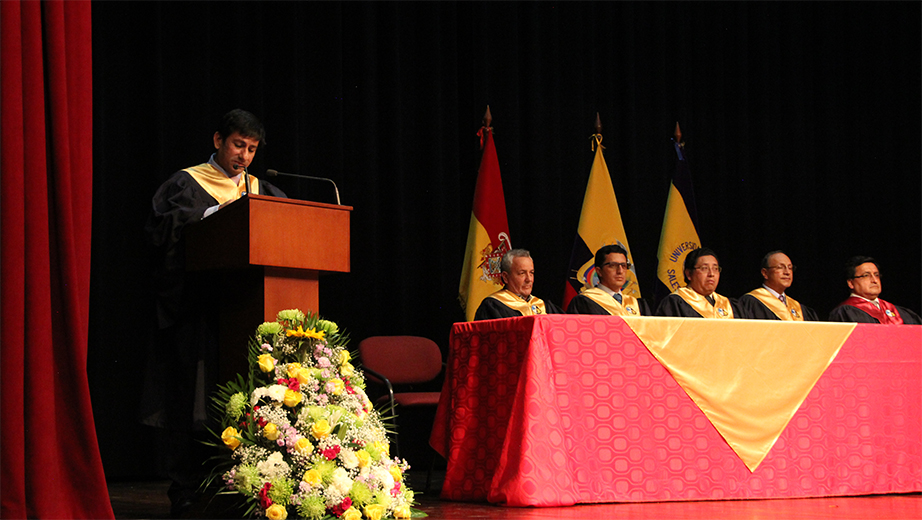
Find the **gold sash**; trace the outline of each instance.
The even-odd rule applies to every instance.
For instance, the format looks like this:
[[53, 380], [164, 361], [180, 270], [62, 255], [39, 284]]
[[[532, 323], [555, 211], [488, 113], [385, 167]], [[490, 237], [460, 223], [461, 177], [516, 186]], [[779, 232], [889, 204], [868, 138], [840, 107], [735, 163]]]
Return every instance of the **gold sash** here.
[[712, 306], [705, 297], [687, 286], [674, 291], [679, 296], [704, 318], [732, 319], [734, 315], [728, 298], [714, 292], [710, 295], [715, 299], [715, 304]]
[[545, 303], [539, 298], [532, 296], [527, 302], [517, 295], [506, 289], [503, 289], [488, 296], [496, 299], [508, 307], [519, 312], [524, 316], [540, 315], [547, 314]]
[[763, 287], [754, 290], [747, 294], [758, 300], [776, 315], [780, 320], [789, 321], [804, 321], [804, 318], [801, 306], [798, 302], [789, 296], [785, 295], [785, 303], [776, 297]]
[[618, 303], [613, 297], [604, 290], [598, 287], [594, 287], [586, 290], [581, 293], [599, 305], [612, 315], [641, 316], [640, 309], [636, 298], [626, 294], [622, 294], [622, 303]]
[[[245, 190], [245, 175], [241, 174], [237, 183], [233, 181], [209, 163], [204, 163], [197, 166], [184, 169], [200, 186], [220, 204], [222, 204], [239, 198]], [[251, 193], [255, 195], [259, 195], [259, 185], [258, 180], [255, 176], [250, 175], [250, 183]]]

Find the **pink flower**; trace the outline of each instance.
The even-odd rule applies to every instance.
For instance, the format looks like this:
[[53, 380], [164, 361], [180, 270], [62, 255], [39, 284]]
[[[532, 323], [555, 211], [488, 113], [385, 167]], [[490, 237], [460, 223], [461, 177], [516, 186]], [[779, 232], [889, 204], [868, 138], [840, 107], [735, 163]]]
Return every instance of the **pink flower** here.
[[260, 503], [263, 509], [267, 509], [273, 504], [272, 500], [268, 496], [268, 492], [272, 485], [267, 481], [262, 488], [259, 493]]
[[338, 455], [340, 451], [340, 445], [334, 445], [323, 450], [322, 454], [329, 460], [334, 460]]

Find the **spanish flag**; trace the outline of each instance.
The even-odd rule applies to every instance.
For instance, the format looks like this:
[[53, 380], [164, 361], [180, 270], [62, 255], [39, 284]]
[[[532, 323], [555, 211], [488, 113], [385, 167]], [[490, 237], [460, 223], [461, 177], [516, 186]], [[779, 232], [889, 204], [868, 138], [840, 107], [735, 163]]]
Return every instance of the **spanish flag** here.
[[681, 140], [681, 132], [677, 122], [673, 142], [676, 155], [676, 171], [670, 187], [658, 251], [658, 261], [657, 276], [664, 286], [657, 289], [657, 295], [665, 289], [664, 296], [685, 285], [683, 270], [685, 256], [691, 251], [701, 246], [697, 231], [697, 216], [691, 175], [685, 155], [684, 144]]
[[[627, 262], [633, 263], [609, 171], [603, 156], [602, 137], [598, 132], [592, 136], [595, 156], [583, 202], [582, 209], [569, 266], [569, 277], [565, 289], [563, 305], [565, 309], [569, 304], [570, 300], [583, 290], [594, 287], [598, 282], [598, 275], [595, 271], [594, 259], [596, 250], [606, 245], [618, 244], [628, 252]], [[639, 298], [641, 296], [633, 264], [627, 274], [626, 284], [621, 288], [623, 293]]]
[[483, 153], [477, 179], [468, 236], [459, 289], [459, 300], [467, 321], [472, 321], [481, 301], [490, 294], [502, 288], [502, 282], [500, 276], [500, 259], [511, 247], [500, 170], [492, 135], [491, 118], [488, 106], [484, 121], [484, 125], [478, 133], [482, 141]]

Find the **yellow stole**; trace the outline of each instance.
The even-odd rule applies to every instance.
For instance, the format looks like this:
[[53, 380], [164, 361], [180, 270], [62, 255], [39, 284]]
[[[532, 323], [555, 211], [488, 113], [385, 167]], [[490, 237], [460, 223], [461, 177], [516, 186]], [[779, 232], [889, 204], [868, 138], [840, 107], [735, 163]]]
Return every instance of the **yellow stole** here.
[[759, 300], [781, 320], [788, 321], [804, 321], [801, 305], [795, 300], [789, 296], [785, 295], [785, 303], [764, 288], [759, 288], [752, 291], [748, 294]]
[[586, 290], [581, 293], [602, 307], [612, 315], [641, 316], [637, 298], [626, 294], [622, 294], [622, 303], [618, 303], [613, 297], [604, 290], [598, 287], [594, 287]]
[[679, 296], [704, 318], [733, 319], [733, 313], [729, 299], [714, 292], [710, 295], [715, 299], [715, 304], [712, 306], [704, 296], [687, 287], [683, 287], [674, 292]]
[[[200, 186], [220, 204], [238, 199], [246, 189], [245, 182], [245, 175], [241, 174], [237, 183], [235, 183], [223, 173], [218, 170], [209, 163], [204, 163], [197, 166], [184, 169]], [[259, 185], [258, 180], [255, 176], [250, 175], [250, 183], [251, 193], [255, 195], [259, 195]]]
[[532, 296], [527, 302], [517, 295], [506, 289], [503, 289], [488, 296], [496, 299], [508, 307], [519, 312], [524, 316], [540, 315], [547, 314], [546, 308], [544, 302], [539, 298]]

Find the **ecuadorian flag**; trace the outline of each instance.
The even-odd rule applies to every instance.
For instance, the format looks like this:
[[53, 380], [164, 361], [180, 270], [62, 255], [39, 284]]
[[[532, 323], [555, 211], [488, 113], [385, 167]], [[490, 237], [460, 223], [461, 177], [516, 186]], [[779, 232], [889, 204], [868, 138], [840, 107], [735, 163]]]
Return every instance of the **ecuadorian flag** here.
[[[623, 247], [628, 253], [627, 262], [634, 264], [622, 222], [609, 171], [602, 152], [601, 135], [594, 135], [596, 151], [585, 194], [569, 267], [569, 275], [565, 290], [563, 303], [565, 309], [569, 304], [570, 300], [584, 289], [594, 287], [598, 282], [598, 276], [595, 272], [594, 259], [596, 250], [606, 245], [617, 244]], [[628, 271], [626, 282], [622, 289], [623, 293], [639, 298], [641, 296], [634, 266]]]
[[482, 160], [479, 169], [459, 290], [459, 300], [467, 321], [472, 321], [481, 301], [490, 294], [502, 288], [499, 264], [503, 254], [511, 249], [501, 176], [496, 152], [492, 136], [492, 129], [488, 123], [481, 130], [480, 135], [484, 139]]
[[676, 155], [676, 171], [670, 187], [658, 251], [658, 260], [657, 277], [664, 285], [666, 295], [685, 285], [683, 270], [685, 256], [691, 251], [701, 246], [697, 231], [697, 215], [691, 176], [685, 155], [684, 144], [681, 140], [681, 133], [677, 122], [676, 129], [676, 136], [673, 142]]

